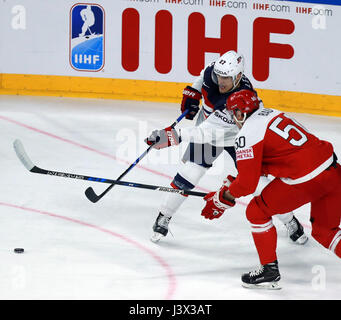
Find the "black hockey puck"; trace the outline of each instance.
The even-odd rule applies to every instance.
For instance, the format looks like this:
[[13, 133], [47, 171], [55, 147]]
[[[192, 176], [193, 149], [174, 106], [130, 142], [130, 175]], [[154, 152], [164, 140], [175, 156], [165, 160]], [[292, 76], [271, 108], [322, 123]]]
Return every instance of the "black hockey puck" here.
[[16, 253], [23, 253], [24, 252], [24, 248], [15, 248], [14, 251]]

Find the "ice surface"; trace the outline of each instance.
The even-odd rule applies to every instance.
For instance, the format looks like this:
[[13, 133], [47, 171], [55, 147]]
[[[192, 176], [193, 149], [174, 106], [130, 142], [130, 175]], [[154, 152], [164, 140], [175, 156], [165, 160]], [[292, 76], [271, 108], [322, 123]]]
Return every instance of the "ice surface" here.
[[[95, 205], [83, 195], [86, 188], [91, 185], [98, 194], [109, 185], [29, 173], [17, 158], [12, 145], [15, 139], [20, 139], [33, 162], [41, 168], [115, 179], [146, 149], [143, 139], [154, 129], [170, 125], [179, 115], [179, 107], [174, 104], [143, 102], [15, 96], [0, 96], [0, 154], [1, 164], [0, 207], [1, 211], [0, 236], [0, 299], [149, 299], [219, 299], [340, 299], [341, 267], [339, 259], [311, 238], [305, 246], [292, 245], [287, 239], [284, 227], [278, 220], [273, 221], [278, 229], [278, 255], [283, 289], [279, 291], [264, 291], [241, 288], [240, 275], [258, 266], [258, 259], [245, 215], [245, 205], [251, 198], [241, 199], [239, 204], [215, 221], [207, 221], [199, 215], [204, 203], [201, 198], [189, 197], [171, 221], [171, 234], [156, 245], [149, 240], [158, 209], [165, 194], [160, 192], [117, 186]], [[164, 150], [153, 150], [123, 180], [168, 186], [178, 167], [178, 163], [185, 145]], [[341, 156], [341, 118], [295, 114], [296, 119], [317, 135], [332, 142], [337, 152]], [[236, 172], [228, 155], [223, 155], [201, 182], [196, 190], [207, 191], [218, 188], [226, 174]], [[310, 236], [309, 204], [296, 210], [296, 215], [304, 225], [306, 233]], [[13, 251], [17, 247], [24, 247], [25, 253], [16, 255]], [[189, 120], [183, 120], [178, 126], [193, 126]]]

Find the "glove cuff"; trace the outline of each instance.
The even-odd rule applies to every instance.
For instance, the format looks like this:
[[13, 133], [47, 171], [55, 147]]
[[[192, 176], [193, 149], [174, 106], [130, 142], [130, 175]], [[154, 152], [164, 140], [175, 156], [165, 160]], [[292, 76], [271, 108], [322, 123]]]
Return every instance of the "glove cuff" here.
[[186, 86], [184, 90], [183, 89], [183, 94], [184, 94], [191, 97], [192, 98], [197, 99], [195, 100], [200, 100], [202, 96], [202, 93], [196, 89], [190, 86]]
[[224, 179], [223, 184], [224, 186], [229, 187], [231, 184], [236, 178], [230, 175], [229, 175]]
[[223, 197], [224, 192], [228, 190], [228, 186], [225, 185], [220, 189], [219, 194], [219, 201], [225, 205], [229, 205], [227, 206], [232, 207], [236, 204], [235, 200], [231, 200], [231, 201], [224, 198]]
[[180, 135], [175, 128], [171, 127], [168, 127], [164, 129], [167, 133], [169, 144], [170, 146], [177, 145], [181, 142], [181, 137]]

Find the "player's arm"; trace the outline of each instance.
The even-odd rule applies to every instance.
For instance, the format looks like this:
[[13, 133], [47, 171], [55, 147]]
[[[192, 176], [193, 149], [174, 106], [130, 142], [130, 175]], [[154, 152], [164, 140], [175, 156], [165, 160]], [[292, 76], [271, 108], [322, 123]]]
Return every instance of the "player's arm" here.
[[228, 125], [225, 127], [219, 126], [212, 120], [213, 114], [211, 114], [207, 119], [198, 126], [186, 127], [179, 129], [168, 127], [164, 129], [158, 130], [154, 130], [152, 133], [145, 141], [148, 145], [154, 144], [155, 148], [162, 149], [174, 145], [176, 145], [183, 141], [201, 144], [210, 143], [211, 145], [214, 141], [215, 144], [223, 145], [226, 144], [226, 141], [230, 141], [230, 145], [233, 145], [235, 135], [234, 126]]
[[208, 219], [213, 219], [218, 218], [228, 209], [235, 205], [235, 199], [253, 193], [256, 189], [260, 175], [262, 158], [262, 142], [254, 146], [254, 158], [245, 160], [237, 160], [238, 174], [237, 179], [229, 175], [222, 186], [218, 191], [207, 194], [204, 198], [206, 202], [205, 206], [202, 211], [201, 215]]
[[248, 160], [240, 165], [237, 161], [238, 173], [239, 171], [237, 178], [233, 180], [228, 188], [223, 189], [223, 193], [221, 193], [220, 200], [223, 203], [228, 205], [225, 209], [227, 209], [235, 204], [235, 199], [244, 196], [254, 193], [257, 187], [259, 181], [260, 175], [260, 166], [258, 171], [257, 168], [260, 164], [256, 161], [252, 160]]
[[208, 143], [212, 143], [212, 141], [220, 141], [224, 142], [224, 139], [226, 130], [219, 128], [203, 128], [199, 126], [195, 127], [196, 126], [192, 127], [177, 129], [169, 127], [159, 130], [154, 130], [150, 135], [145, 141], [149, 146], [153, 144], [156, 149], [161, 149], [176, 145], [183, 141], [201, 144]]

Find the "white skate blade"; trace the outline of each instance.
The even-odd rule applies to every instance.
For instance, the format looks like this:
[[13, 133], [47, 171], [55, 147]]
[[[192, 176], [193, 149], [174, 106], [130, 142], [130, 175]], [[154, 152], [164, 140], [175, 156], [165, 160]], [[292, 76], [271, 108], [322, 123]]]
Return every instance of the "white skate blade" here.
[[303, 245], [307, 242], [309, 238], [304, 234], [299, 238], [297, 239], [295, 243], [300, 244], [298, 245]]
[[159, 242], [162, 238], [163, 238], [165, 237], [161, 234], [156, 232], [154, 232], [150, 239], [151, 241], [155, 243]]
[[278, 290], [283, 288], [280, 286], [278, 281], [274, 281], [272, 282], [267, 282], [256, 284], [250, 284], [242, 282], [242, 286], [245, 288], [252, 289], [261, 289], [274, 290]]
[[298, 245], [303, 245], [307, 242], [309, 238], [304, 234], [300, 237], [295, 241], [294, 241], [289, 237], [290, 242]]

